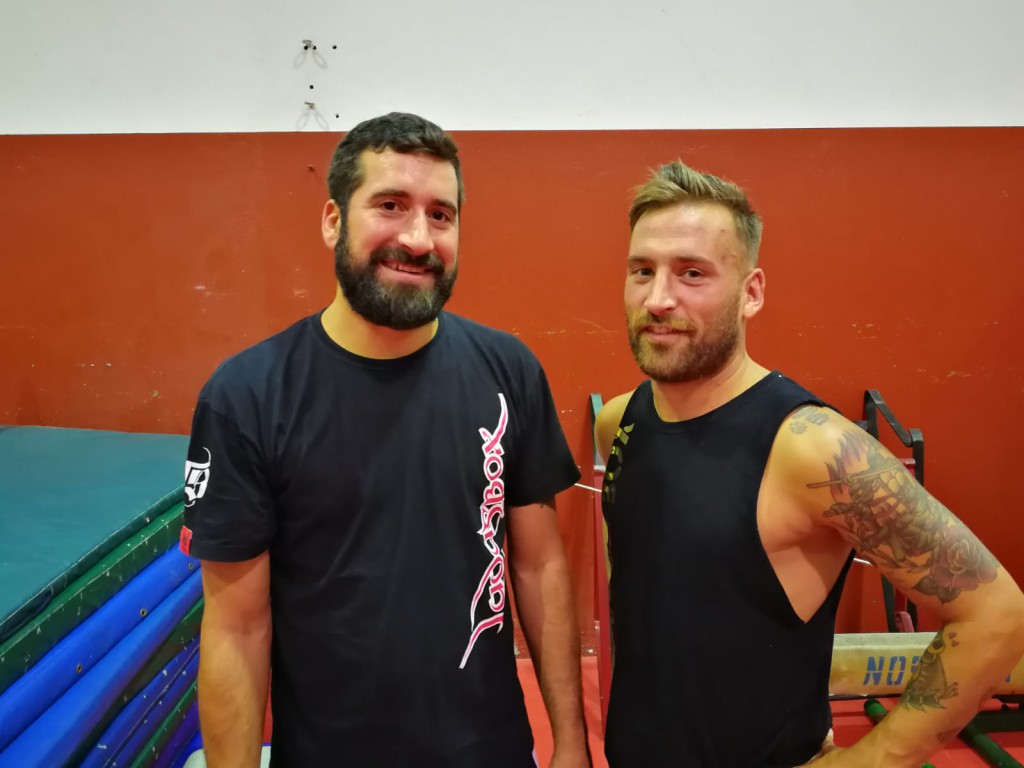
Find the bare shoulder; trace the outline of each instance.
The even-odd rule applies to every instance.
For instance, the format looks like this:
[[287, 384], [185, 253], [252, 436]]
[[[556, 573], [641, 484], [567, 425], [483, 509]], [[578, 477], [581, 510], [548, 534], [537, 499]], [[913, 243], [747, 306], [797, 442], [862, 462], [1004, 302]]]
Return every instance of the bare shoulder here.
[[870, 437], [855, 424], [832, 409], [814, 404], [804, 404], [790, 413], [782, 423], [777, 434], [773, 451], [781, 458], [780, 466], [792, 479], [799, 480], [807, 473], [819, 474], [823, 461], [831, 458], [835, 448], [846, 440]]
[[759, 518], [759, 526], [763, 537], [785, 541], [787, 546], [806, 541], [815, 529], [825, 525], [820, 514], [821, 492], [811, 492], [807, 486], [822, 480], [824, 467], [832, 457], [841, 433], [856, 426], [831, 409], [813, 404], [806, 404], [795, 409], [784, 419], [777, 432], [767, 464], [759, 502], [759, 515], [765, 515], [764, 519]]
[[785, 419], [779, 429], [773, 448], [772, 464], [786, 483], [789, 493], [809, 501], [814, 515], [823, 519], [831, 516], [820, 505], [842, 491], [849, 491], [848, 481], [860, 476], [859, 472], [886, 468], [894, 472], [905, 471], [902, 463], [882, 445], [859, 426], [832, 409], [814, 404], [807, 404], [797, 408]]
[[610, 449], [617, 429], [627, 405], [634, 392], [630, 391], [611, 398], [601, 409], [598, 413], [595, 422], [595, 440], [598, 451], [602, 458], [607, 461]]

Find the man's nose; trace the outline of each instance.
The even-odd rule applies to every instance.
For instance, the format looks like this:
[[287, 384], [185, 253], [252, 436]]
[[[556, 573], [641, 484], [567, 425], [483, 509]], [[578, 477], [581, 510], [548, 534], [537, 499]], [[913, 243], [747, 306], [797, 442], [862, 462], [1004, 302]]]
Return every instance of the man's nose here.
[[660, 270], [655, 275], [650, 284], [650, 289], [644, 303], [644, 308], [653, 315], [659, 315], [671, 310], [676, 306], [677, 302], [671, 291], [670, 281], [671, 276]]
[[429, 222], [425, 213], [417, 212], [410, 215], [407, 225], [400, 234], [398, 238], [399, 245], [411, 255], [418, 256], [431, 252], [433, 248], [433, 240], [430, 230]]

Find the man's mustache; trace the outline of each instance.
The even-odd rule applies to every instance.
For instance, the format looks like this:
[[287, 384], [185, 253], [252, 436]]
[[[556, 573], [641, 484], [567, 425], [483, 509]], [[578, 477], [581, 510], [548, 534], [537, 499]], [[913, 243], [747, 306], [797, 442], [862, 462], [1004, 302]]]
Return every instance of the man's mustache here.
[[670, 320], [672, 321], [661, 320], [648, 313], [644, 312], [630, 318], [630, 326], [636, 330], [658, 330], [686, 332], [695, 330], [695, 325], [689, 321], [681, 320]]
[[420, 256], [413, 256], [402, 249], [390, 247], [381, 247], [371, 252], [369, 262], [371, 266], [375, 266], [386, 260], [426, 269], [440, 275], [444, 273], [444, 264], [435, 252], [429, 252]]

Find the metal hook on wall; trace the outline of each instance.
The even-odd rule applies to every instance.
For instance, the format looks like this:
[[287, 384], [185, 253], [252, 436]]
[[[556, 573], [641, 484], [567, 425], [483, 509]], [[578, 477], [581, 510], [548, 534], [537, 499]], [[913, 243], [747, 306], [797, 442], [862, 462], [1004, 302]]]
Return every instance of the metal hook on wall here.
[[314, 123], [321, 129], [327, 131], [330, 127], [326, 119], [316, 108], [316, 103], [309, 101], [303, 101], [307, 109], [298, 120], [296, 126], [296, 130], [303, 130], [310, 122], [310, 117], [312, 117]]
[[293, 63], [293, 68], [299, 68], [305, 61], [307, 56], [311, 55], [314, 62], [320, 69], [327, 69], [327, 64], [326, 60], [321, 53], [317, 50], [317, 46], [312, 39], [302, 39], [302, 49], [297, 55]]

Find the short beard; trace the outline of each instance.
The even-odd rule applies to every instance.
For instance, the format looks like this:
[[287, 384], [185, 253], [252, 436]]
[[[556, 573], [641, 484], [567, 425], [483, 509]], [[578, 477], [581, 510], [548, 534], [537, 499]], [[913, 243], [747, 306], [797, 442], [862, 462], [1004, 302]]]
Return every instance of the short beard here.
[[[335, 248], [335, 273], [343, 294], [353, 310], [371, 323], [397, 330], [408, 330], [424, 326], [436, 319], [451, 296], [457, 277], [457, 264], [445, 273], [443, 261], [433, 252], [415, 258], [399, 248], [380, 247], [370, 253], [367, 263], [362, 266], [354, 264], [348, 244], [347, 226], [343, 224]], [[422, 288], [406, 285], [386, 285], [377, 278], [376, 270], [385, 259], [426, 268], [434, 274], [434, 287]]]
[[653, 349], [651, 339], [641, 337], [639, 331], [640, 326], [659, 322], [644, 311], [631, 319], [627, 313], [627, 326], [630, 346], [637, 364], [645, 375], [654, 381], [662, 383], [685, 383], [709, 378], [723, 370], [736, 351], [740, 343], [741, 327], [737, 316], [740, 300], [738, 296], [736, 301], [709, 326], [702, 339], [694, 336], [682, 350], [671, 357], [667, 354], [660, 354]]

